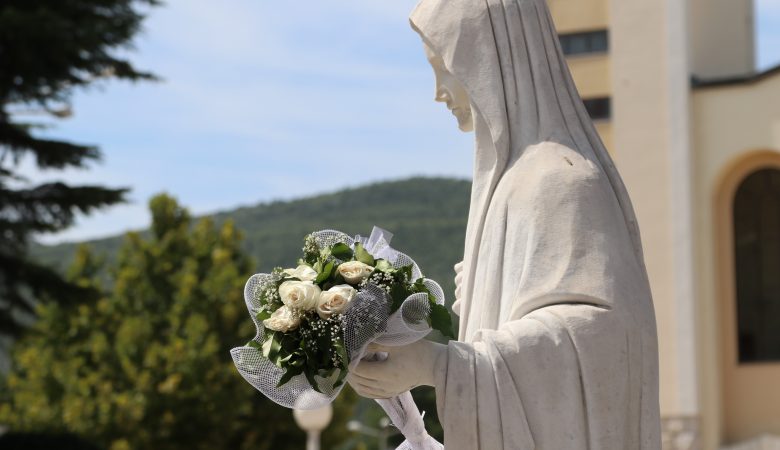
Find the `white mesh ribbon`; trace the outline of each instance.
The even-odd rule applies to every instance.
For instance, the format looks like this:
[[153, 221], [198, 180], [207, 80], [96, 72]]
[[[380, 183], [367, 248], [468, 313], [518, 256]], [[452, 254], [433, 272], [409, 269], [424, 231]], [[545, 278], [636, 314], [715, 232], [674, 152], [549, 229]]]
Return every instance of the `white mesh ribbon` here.
[[[431, 330], [426, 319], [430, 313], [430, 304], [427, 294], [419, 293], [407, 297], [398, 310], [390, 315], [390, 298], [384, 290], [371, 284], [364, 286], [341, 315], [344, 342], [349, 359], [349, 368], [353, 368], [364, 358], [378, 358], [383, 356], [365, 353], [367, 346], [372, 343], [388, 346], [403, 346], [424, 338]], [[244, 379], [271, 400], [287, 408], [300, 409], [315, 409], [325, 406], [336, 398], [343, 386], [336, 386], [338, 372], [330, 380], [315, 376], [320, 392], [315, 391], [304, 375], [297, 375], [281, 387], [276, 386], [285, 372], [262, 355], [258, 348], [249, 345], [232, 349], [231, 354], [237, 369]], [[425, 432], [422, 416], [414, 403], [410, 391], [395, 398], [377, 401], [407, 440], [398, 448], [414, 450], [438, 450], [444, 447]], [[353, 248], [358, 241], [374, 258], [387, 260], [396, 268], [412, 265], [412, 280], [424, 277], [416, 263], [408, 256], [390, 247], [392, 234], [375, 226], [368, 239], [359, 235], [353, 238], [341, 232], [328, 230], [313, 233], [318, 247], [325, 248], [342, 242]], [[277, 275], [257, 274], [249, 279], [245, 287], [245, 300], [251, 317], [257, 327], [257, 334], [253, 340], [259, 347], [264, 339], [264, 326], [256, 317], [262, 306], [259, 299], [259, 291]], [[444, 304], [444, 293], [436, 281], [425, 279], [424, 283], [439, 304]]]
[[388, 415], [393, 423], [405, 437], [407, 439], [395, 450], [439, 450], [444, 448], [443, 445], [430, 436], [425, 429], [422, 415], [421, 415], [414, 402], [411, 392], [408, 391], [398, 396], [390, 399], [380, 399], [376, 400]]

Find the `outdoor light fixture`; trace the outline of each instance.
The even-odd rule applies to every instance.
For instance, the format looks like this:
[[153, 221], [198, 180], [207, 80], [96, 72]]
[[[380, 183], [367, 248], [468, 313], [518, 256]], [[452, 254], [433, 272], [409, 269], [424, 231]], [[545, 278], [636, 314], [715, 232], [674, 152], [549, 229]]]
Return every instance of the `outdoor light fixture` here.
[[307, 450], [320, 450], [320, 435], [330, 422], [333, 414], [332, 406], [329, 404], [321, 408], [312, 410], [293, 410], [293, 415], [297, 425], [307, 433]]

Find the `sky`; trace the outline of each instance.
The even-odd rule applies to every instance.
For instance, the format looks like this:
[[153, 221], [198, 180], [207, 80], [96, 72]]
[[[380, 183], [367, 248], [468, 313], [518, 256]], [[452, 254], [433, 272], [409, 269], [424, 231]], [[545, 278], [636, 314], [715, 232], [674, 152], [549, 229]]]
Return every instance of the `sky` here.
[[[151, 70], [163, 78], [163, 82], [131, 84], [115, 81], [73, 96], [74, 117], [53, 123], [44, 135], [100, 146], [104, 160], [84, 171], [38, 172], [28, 160], [22, 170], [34, 181], [64, 180], [68, 182], [132, 188], [128, 203], [78, 219], [75, 226], [63, 232], [39, 237], [42, 242], [50, 243], [97, 238], [144, 227], [150, 222], [145, 202], [160, 191], [170, 193], [197, 215], [266, 201], [295, 198], [378, 181], [420, 175], [470, 177], [473, 142], [470, 135], [458, 132], [454, 118], [439, 104], [433, 102], [433, 79], [417, 35], [409, 28], [407, 16], [418, 0], [339, 0], [308, 2], [260, 2], [256, 0], [168, 0], [164, 7], [153, 9], [130, 57], [138, 68]], [[758, 67], [765, 68], [780, 63], [780, 0], [757, 0]]]

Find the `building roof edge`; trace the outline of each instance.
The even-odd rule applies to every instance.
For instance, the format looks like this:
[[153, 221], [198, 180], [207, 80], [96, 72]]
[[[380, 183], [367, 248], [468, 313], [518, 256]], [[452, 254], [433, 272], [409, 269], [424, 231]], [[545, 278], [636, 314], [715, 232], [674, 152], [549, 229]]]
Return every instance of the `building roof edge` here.
[[763, 80], [769, 77], [780, 74], [780, 64], [765, 70], [744, 75], [731, 76], [727, 77], [707, 79], [703, 79], [692, 75], [691, 82], [693, 89], [703, 88], [729, 86], [737, 85], [752, 84]]

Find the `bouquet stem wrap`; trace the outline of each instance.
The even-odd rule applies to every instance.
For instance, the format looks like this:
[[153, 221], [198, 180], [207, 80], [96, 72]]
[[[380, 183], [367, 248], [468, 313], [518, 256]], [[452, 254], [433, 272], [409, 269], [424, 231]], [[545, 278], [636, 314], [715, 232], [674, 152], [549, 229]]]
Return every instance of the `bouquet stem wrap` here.
[[390, 399], [379, 399], [375, 401], [383, 408], [390, 418], [393, 423], [405, 437], [407, 439], [396, 450], [439, 450], [444, 448], [443, 445], [430, 436], [425, 429], [423, 418], [414, 402], [411, 392], [408, 391], [398, 396]]
[[[394, 426], [403, 434], [406, 439], [396, 450], [443, 450], [443, 445], [437, 441], [427, 433], [424, 424], [423, 417], [416, 405], [410, 391], [406, 391], [398, 396], [388, 399], [378, 399], [374, 400], [384, 409]], [[382, 360], [387, 356], [382, 353], [366, 355], [366, 359]]]
[[[424, 338], [431, 330], [432, 312], [434, 308], [443, 309], [444, 295], [440, 286], [433, 280], [425, 279], [416, 263], [408, 256], [390, 247], [392, 234], [375, 226], [370, 237], [351, 237], [338, 231], [326, 230], [312, 234], [319, 248], [329, 248], [337, 244], [345, 244], [351, 248], [362, 247], [374, 258], [387, 261], [396, 269], [411, 267], [411, 279], [424, 284], [424, 291], [401, 297], [400, 307], [391, 312], [393, 300], [386, 290], [369, 282], [361, 285], [359, 291], [340, 316], [340, 326], [343, 331], [343, 345], [348, 358], [348, 369], [353, 369], [362, 359], [383, 358], [386, 354], [367, 353], [368, 345], [374, 343], [385, 346], [404, 346]], [[250, 278], [245, 288], [245, 301], [257, 329], [257, 336], [245, 346], [232, 349], [231, 354], [239, 373], [253, 386], [273, 401], [288, 408], [301, 409], [317, 409], [333, 401], [343, 387], [346, 368], [327, 377], [297, 375], [285, 378], [285, 370], [269, 360], [262, 351], [266, 330], [258, 315], [265, 308], [257, 295], [274, 282], [274, 274], [257, 274]], [[407, 440], [398, 448], [404, 450], [438, 450], [444, 447], [425, 432], [423, 418], [408, 391], [396, 397], [377, 401]], [[345, 262], [331, 256], [329, 261], [337, 264]]]

